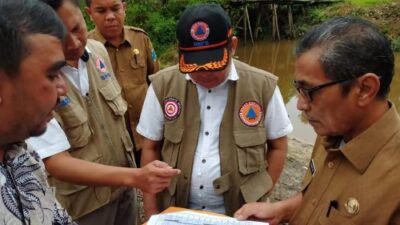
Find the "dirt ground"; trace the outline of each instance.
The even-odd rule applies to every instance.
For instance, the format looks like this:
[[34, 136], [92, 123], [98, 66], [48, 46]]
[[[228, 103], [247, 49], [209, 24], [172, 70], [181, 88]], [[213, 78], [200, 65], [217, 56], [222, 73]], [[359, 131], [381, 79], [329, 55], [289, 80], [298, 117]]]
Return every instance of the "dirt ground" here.
[[[307, 169], [312, 150], [312, 145], [304, 143], [296, 139], [290, 138], [289, 141], [289, 145], [288, 156], [285, 165], [284, 170], [271, 196], [270, 201], [278, 201], [292, 196], [300, 190], [302, 179]], [[138, 195], [139, 209], [139, 213], [142, 223], [144, 218], [143, 215], [143, 209], [142, 194], [139, 190]]]
[[296, 139], [290, 138], [289, 141], [289, 145], [288, 156], [285, 165], [284, 170], [271, 196], [271, 201], [278, 201], [292, 196], [300, 190], [302, 179], [307, 169], [308, 165], [311, 155], [312, 149], [312, 145], [304, 143]]

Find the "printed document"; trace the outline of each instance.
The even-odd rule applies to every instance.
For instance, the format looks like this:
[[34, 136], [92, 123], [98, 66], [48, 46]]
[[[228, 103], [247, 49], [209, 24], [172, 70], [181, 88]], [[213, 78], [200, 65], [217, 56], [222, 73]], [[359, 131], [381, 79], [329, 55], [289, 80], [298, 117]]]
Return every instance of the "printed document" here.
[[268, 223], [259, 222], [251, 221], [240, 221], [234, 218], [230, 217], [217, 216], [204, 213], [201, 213], [193, 211], [181, 211], [177, 212], [153, 215], [148, 222], [147, 225], [268, 225]]

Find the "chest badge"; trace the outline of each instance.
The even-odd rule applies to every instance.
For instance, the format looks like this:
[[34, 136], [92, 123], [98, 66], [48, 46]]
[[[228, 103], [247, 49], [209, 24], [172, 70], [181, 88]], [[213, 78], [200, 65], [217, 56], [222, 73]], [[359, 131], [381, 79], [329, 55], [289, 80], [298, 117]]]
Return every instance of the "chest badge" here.
[[181, 108], [182, 108], [181, 104], [179, 100], [173, 97], [168, 97], [164, 99], [164, 115], [165, 119], [170, 121], [174, 120], [179, 117], [179, 116], [181, 112]]
[[139, 49], [135, 48], [132, 50], [132, 51], [134, 55], [139, 55], [140, 53]]
[[350, 198], [346, 201], [345, 206], [346, 210], [349, 214], [354, 215], [358, 214], [360, 210], [360, 205], [357, 199], [353, 198]]
[[106, 64], [104, 62], [101, 58], [97, 58], [96, 63], [96, 67], [98, 71], [104, 73], [108, 72]]
[[253, 127], [258, 125], [261, 121], [263, 114], [263, 110], [261, 106], [258, 102], [254, 101], [247, 101], [240, 107], [239, 114], [240, 120], [247, 126]]

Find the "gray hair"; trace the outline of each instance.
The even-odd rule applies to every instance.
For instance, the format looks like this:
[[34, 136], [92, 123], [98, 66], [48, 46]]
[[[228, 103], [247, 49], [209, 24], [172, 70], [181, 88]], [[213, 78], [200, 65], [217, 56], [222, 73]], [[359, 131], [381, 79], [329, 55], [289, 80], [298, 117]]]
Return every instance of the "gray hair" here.
[[[376, 26], [365, 20], [354, 17], [335, 17], [317, 26], [305, 34], [305, 35], [299, 42], [295, 51], [296, 57], [300, 57], [304, 53], [314, 48], [320, 48], [322, 51], [320, 58], [320, 62], [323, 70], [330, 79], [335, 80], [350, 78], [356, 78], [366, 73], [373, 73], [380, 77], [380, 89], [377, 95], [380, 98], [386, 98], [388, 94], [390, 85], [394, 74], [394, 55], [390, 43], [384, 35], [380, 32]], [[353, 80], [342, 84], [343, 88], [343, 94], [347, 94], [351, 86], [355, 81]]]

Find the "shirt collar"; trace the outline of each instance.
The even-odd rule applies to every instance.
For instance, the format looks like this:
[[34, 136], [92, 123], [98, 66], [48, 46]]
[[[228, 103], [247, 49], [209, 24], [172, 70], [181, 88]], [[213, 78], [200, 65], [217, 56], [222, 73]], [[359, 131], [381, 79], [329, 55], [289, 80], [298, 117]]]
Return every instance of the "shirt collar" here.
[[[107, 41], [97, 28], [95, 28], [94, 31], [94, 36], [96, 40], [100, 42], [104, 45], [107, 45], [105, 44], [112, 45], [107, 43], [109, 42], [107, 42]], [[121, 44], [126, 42], [130, 45], [132, 46], [132, 42], [131, 44], [130, 40], [127, 35], [127, 29], [124, 25], [123, 31], [124, 35], [124, 39], [121, 43]]]
[[[239, 77], [237, 73], [237, 71], [233, 62], [233, 60], [231, 60], [230, 66], [229, 73], [225, 81], [218, 85], [218, 86], [222, 86], [224, 84], [229, 80], [236, 81], [240, 78]], [[196, 84], [197, 83], [193, 80], [192, 79], [188, 73], [185, 74], [185, 79], [188, 80], [189, 80]]]
[[76, 69], [78, 70], [80, 69], [82, 64], [86, 64], [90, 58], [92, 54], [91, 50], [86, 46], [85, 48], [85, 52], [87, 52], [88, 56], [88, 60], [86, 61], [82, 59], [82, 57], [79, 58], [78, 64], [78, 68], [71, 67], [71, 66], [67, 64], [62, 67], [61, 70], [63, 73], [67, 74], [71, 73], [69, 71]]
[[400, 118], [397, 112], [396, 108], [393, 104], [389, 102], [390, 108], [381, 118], [372, 125], [365, 131], [344, 145], [343, 149], [339, 149], [341, 137], [325, 137], [322, 143], [328, 151], [335, 151], [340, 150], [347, 159], [360, 173], [364, 173], [376, 155], [380, 151], [393, 135], [399, 131], [400, 125]]

